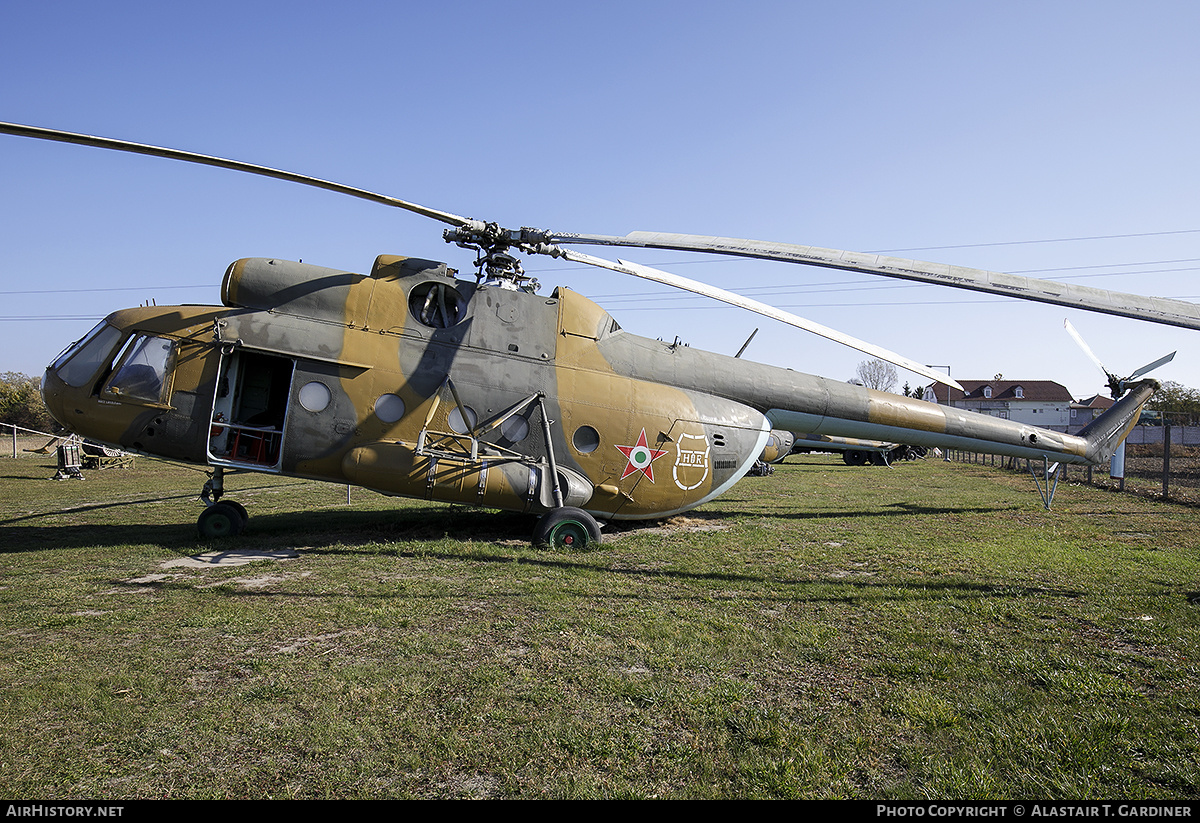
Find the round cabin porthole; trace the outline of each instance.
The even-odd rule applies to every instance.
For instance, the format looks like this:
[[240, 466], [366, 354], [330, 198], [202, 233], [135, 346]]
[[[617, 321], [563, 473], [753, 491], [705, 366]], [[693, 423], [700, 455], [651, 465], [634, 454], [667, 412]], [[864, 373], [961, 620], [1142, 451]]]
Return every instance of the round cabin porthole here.
[[519, 415], [514, 415], [503, 422], [500, 427], [502, 435], [511, 443], [515, 444], [521, 442], [528, 436], [530, 428], [527, 420]]
[[465, 434], [474, 428], [477, 418], [475, 411], [468, 406], [456, 407], [451, 412], [449, 416], [449, 425], [452, 431], [458, 434]]
[[385, 423], [393, 423], [401, 419], [406, 412], [404, 401], [397, 395], [388, 393], [383, 395], [377, 399], [374, 405], [374, 410], [377, 418]]
[[599, 433], [596, 429], [587, 425], [578, 428], [573, 435], [572, 442], [576, 450], [581, 453], [587, 454], [593, 452], [598, 448], [600, 441]]
[[305, 410], [315, 413], [320, 412], [327, 408], [332, 398], [331, 390], [324, 384], [318, 381], [313, 381], [304, 385], [300, 390], [298, 396], [299, 403]]

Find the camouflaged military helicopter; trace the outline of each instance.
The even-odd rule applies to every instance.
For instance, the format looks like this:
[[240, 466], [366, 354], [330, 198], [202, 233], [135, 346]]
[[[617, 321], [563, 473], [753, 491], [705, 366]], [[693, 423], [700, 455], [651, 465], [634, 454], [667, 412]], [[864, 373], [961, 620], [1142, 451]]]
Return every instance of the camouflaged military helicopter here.
[[581, 244], [704, 251], [853, 270], [979, 290], [1200, 329], [1198, 306], [968, 269], [802, 246], [720, 238], [642, 233], [620, 237], [514, 230], [319, 179], [206, 155], [17, 124], [0, 124], [0, 132], [206, 164], [323, 188], [416, 213], [448, 225], [443, 239], [478, 253], [474, 282], [433, 260], [383, 254], [364, 275], [278, 259], [239, 259], [224, 274], [221, 306], [154, 306], [115, 311], [52, 362], [43, 381], [44, 400], [56, 421], [85, 438], [129, 450], [211, 467], [198, 527], [203, 538], [238, 534], [248, 525], [246, 509], [225, 497], [226, 471], [266, 472], [357, 485], [388, 494], [539, 514], [535, 543], [579, 548], [601, 539], [600, 521], [662, 518], [695, 508], [723, 493], [747, 473], [776, 432], [883, 440], [1042, 460], [1048, 478], [1058, 463], [1102, 463], [1122, 440], [1158, 384], [1148, 379], [1132, 384], [1112, 409], [1074, 436], [626, 333], [597, 303], [567, 289], [540, 296], [512, 252], [549, 255], [645, 278], [731, 303], [842, 342], [927, 377], [953, 384], [946, 376], [861, 341], [732, 293], [633, 263], [600, 259], [566, 247]]

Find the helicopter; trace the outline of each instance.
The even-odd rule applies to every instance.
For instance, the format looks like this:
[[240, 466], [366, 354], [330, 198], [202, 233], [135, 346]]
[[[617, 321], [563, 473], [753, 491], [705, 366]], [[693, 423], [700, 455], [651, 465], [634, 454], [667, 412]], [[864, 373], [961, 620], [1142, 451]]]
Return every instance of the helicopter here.
[[948, 376], [875, 346], [742, 296], [639, 264], [584, 255], [571, 245], [623, 246], [712, 252], [853, 270], [985, 291], [1200, 329], [1200, 308], [1187, 302], [1135, 296], [949, 266], [780, 243], [638, 232], [622, 237], [559, 233], [527, 227], [516, 230], [313, 177], [181, 150], [18, 124], [0, 123], [0, 133], [129, 152], [225, 168], [322, 188], [411, 212], [446, 224], [443, 240], [476, 253], [476, 278], [462, 278], [443, 261], [381, 254], [365, 274], [279, 259], [249, 258], [231, 263], [221, 283], [221, 306], [147, 306], [116, 311], [60, 354], [46, 369], [42, 395], [51, 414], [64, 428], [101, 444], [210, 468], [197, 527], [202, 539], [237, 535], [249, 526], [247, 509], [226, 496], [225, 473], [262, 472], [355, 485], [387, 494], [536, 514], [535, 544], [581, 549], [602, 540], [601, 523], [611, 520], [657, 520], [693, 509], [729, 490], [764, 455], [796, 437], [840, 437], [979, 451], [1043, 461], [1048, 477], [1060, 463], [1098, 464], [1109, 458], [1159, 384], [1150, 378], [1130, 383], [1118, 403], [1075, 436], [866, 388], [625, 332], [609, 313], [583, 295], [561, 287], [543, 296], [514, 253], [541, 254], [596, 266], [712, 297], [827, 337], [941, 382], [957, 385]]

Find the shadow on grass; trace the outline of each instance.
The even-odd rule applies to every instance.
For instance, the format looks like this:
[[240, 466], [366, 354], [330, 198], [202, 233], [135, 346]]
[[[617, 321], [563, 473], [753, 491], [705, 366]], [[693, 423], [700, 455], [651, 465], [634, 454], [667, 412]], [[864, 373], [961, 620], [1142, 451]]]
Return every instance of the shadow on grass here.
[[134, 544], [155, 544], [187, 556], [219, 548], [302, 548], [306, 550], [337, 545], [352, 547], [401, 541], [429, 541], [447, 538], [476, 542], [529, 541], [536, 519], [527, 515], [437, 506], [383, 510], [336, 509], [256, 515], [251, 509], [250, 525], [244, 535], [219, 541], [205, 541], [198, 536], [194, 517], [202, 510], [199, 505], [182, 512], [180, 522], [168, 524], [124, 524], [36, 525], [38, 519], [69, 513], [91, 513], [119, 507], [177, 500], [196, 500], [195, 494], [83, 506], [50, 513], [32, 514], [0, 521], [0, 554], [91, 547], [116, 547]]
[[[239, 540], [243, 546], [265, 541], [278, 546], [288, 546], [301, 534], [306, 547], [337, 544], [350, 545], [398, 541], [423, 541], [445, 539], [479, 542], [529, 541], [537, 519], [536, 515], [436, 504], [425, 507], [399, 506], [394, 509], [325, 508], [318, 511], [255, 514], [251, 506], [250, 528]], [[189, 554], [205, 550], [206, 543], [197, 536], [195, 519], [203, 509], [195, 493], [162, 496], [140, 495], [127, 499], [64, 506], [53, 511], [35, 512], [0, 520], [0, 554], [39, 550], [152, 543]], [[929, 507], [904, 502], [870, 510], [810, 511], [766, 511], [762, 516], [806, 519], [991, 513], [1017, 507]], [[177, 524], [106, 523], [37, 525], [46, 518], [66, 515], [93, 516], [111, 511], [114, 519], [140, 505], [179, 504]], [[689, 521], [711, 523], [715, 528], [743, 514], [734, 499], [723, 501], [734, 505], [719, 511], [690, 511], [681, 516]], [[662, 527], [663, 520], [612, 521], [604, 526], [605, 534], [616, 537]], [[280, 490], [279, 484], [239, 488], [239, 494]]]
[[[800, 511], [784, 510], [782, 505], [776, 510], [766, 507], [753, 513], [766, 517], [778, 517], [792, 520], [885, 517], [917, 515], [958, 515], [991, 514], [1026, 510], [1022, 506], [1013, 504], [998, 506], [931, 506], [906, 502], [872, 504], [870, 508], [831, 509], [827, 508]], [[751, 498], [739, 498], [727, 495], [718, 501], [727, 504], [761, 504], [761, 501]]]
[[[447, 539], [478, 544], [523, 545], [531, 539], [537, 515], [436, 504], [424, 507], [407, 506], [390, 509], [325, 508], [315, 511], [255, 514], [252, 507], [249, 527], [243, 535], [217, 542], [205, 541], [198, 536], [194, 519], [202, 509], [195, 495], [187, 494], [70, 506], [53, 512], [32, 513], [0, 521], [0, 554], [91, 547], [115, 547], [133, 544], [155, 544], [187, 556], [220, 547], [303, 548], [308, 551], [335, 546], [341, 551], [383, 543], [426, 542]], [[615, 539], [648, 531], [684, 532], [719, 529], [744, 512], [732, 511], [694, 511], [666, 520], [612, 521], [604, 526], [605, 536]], [[191, 502], [192, 506], [180, 506], [180, 522], [164, 524], [102, 523], [37, 525], [44, 518], [66, 514], [91, 515], [149, 503]], [[763, 512], [761, 516], [794, 519], [829, 519], [923, 515], [978, 514], [1011, 511], [1018, 507], [932, 507], [898, 502], [881, 509], [808, 512]], [[387, 553], [387, 548], [374, 548], [370, 554]], [[680, 521], [694, 526], [673, 526]]]
[[149, 497], [112, 502], [95, 503], [82, 505], [66, 505], [62, 508], [51, 512], [35, 512], [11, 518], [0, 520], [0, 527], [7, 527], [11, 525], [28, 521], [33, 521], [50, 516], [66, 514], [78, 514], [150, 504], [174, 501], [198, 501], [198, 494], [181, 494], [171, 496]]
[[834, 511], [829, 510], [817, 511], [783, 512], [776, 515], [790, 519], [806, 519], [882, 517], [921, 515], [958, 515], [991, 514], [1012, 511], [1021, 511], [1022, 507], [1016, 505], [998, 506], [964, 506], [944, 507], [928, 506], [910, 503], [899, 502], [884, 504], [882, 508], [867, 510], [857, 509]]
[[[972, 597], [1038, 597], [1078, 598], [1085, 593], [1072, 590], [921, 577], [913, 580], [868, 581], [827, 575], [785, 578], [730, 572], [611, 565], [601, 553], [566, 554], [531, 549], [528, 542], [536, 518], [528, 514], [437, 506], [388, 510], [333, 509], [252, 516], [250, 529], [244, 535], [220, 541], [205, 541], [197, 538], [194, 523], [55, 526], [8, 525], [3, 529], [5, 544], [0, 553], [153, 544], [185, 557], [219, 549], [296, 550], [309, 555], [364, 555], [467, 564], [519, 564], [552, 570], [651, 580], [703, 581], [756, 586], [766, 582], [796, 589], [793, 595], [765, 595], [761, 599], [772, 602], [849, 602], [882, 599], [938, 598], [949, 593]], [[303, 597], [410, 597], [410, 592], [341, 595], [329, 592], [304, 593], [217, 587], [205, 590], [225, 596], [282, 598]], [[140, 588], [195, 590], [194, 583], [166, 580], [148, 583], [117, 580], [112, 585]], [[641, 529], [688, 529], [668, 522], [613, 523], [617, 535], [635, 533]], [[693, 512], [683, 517], [690, 523], [721, 523], [729, 515]], [[645, 598], [645, 593], [609, 594], [605, 598]], [[748, 595], [745, 591], [728, 595], [740, 599]]]
[[[483, 554], [467, 551], [397, 550], [380, 553], [386, 556], [416, 560], [478, 565], [491, 563], [510, 567], [515, 564], [553, 571], [630, 578], [644, 581], [671, 580], [686, 582], [712, 582], [758, 586], [766, 583], [793, 591], [761, 594], [738, 591], [704, 594], [705, 599], [770, 603], [855, 603], [888, 601], [941, 600], [949, 596], [960, 598], [1017, 600], [1031, 598], [1078, 599], [1087, 596], [1086, 592], [1072, 589], [1025, 585], [980, 583], [958, 580], [932, 581], [926, 577], [910, 580], [866, 581], [833, 576], [815, 576], [811, 578], [785, 578], [732, 573], [602, 566], [565, 559], [561, 556], [541, 558], [518, 552]], [[241, 588], [231, 581], [230, 586], [204, 586], [203, 592], [225, 597], [281, 599], [373, 599], [380, 600], [456, 596], [448, 593], [417, 595], [408, 586], [394, 591], [356, 592], [336, 591], [289, 591]], [[688, 601], [697, 598], [697, 593], [670, 593], [629, 590], [580, 595], [606, 601], [647, 599]], [[199, 591], [193, 582], [166, 579], [158, 581], [113, 580], [110, 585], [140, 590], [150, 588], [162, 591]], [[304, 549], [306, 553], [321, 553], [320, 549]]]

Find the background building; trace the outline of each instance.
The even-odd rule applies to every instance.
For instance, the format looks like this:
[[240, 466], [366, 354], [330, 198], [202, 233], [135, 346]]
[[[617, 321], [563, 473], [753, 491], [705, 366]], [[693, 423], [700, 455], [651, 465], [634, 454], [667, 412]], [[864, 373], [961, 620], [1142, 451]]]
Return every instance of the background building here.
[[1071, 407], [1070, 432], [1074, 433], [1091, 422], [1105, 411], [1113, 406], [1115, 401], [1105, 395], [1098, 394], [1072, 403]]
[[[965, 392], [938, 383], [925, 390], [925, 397], [933, 402], [1063, 432], [1077, 422], [1071, 418], [1073, 399], [1066, 387], [1054, 381], [1042, 380], [1008, 380], [998, 377], [991, 380], [958, 380]], [[1089, 412], [1088, 417], [1080, 420], [1079, 424], [1090, 422]]]

